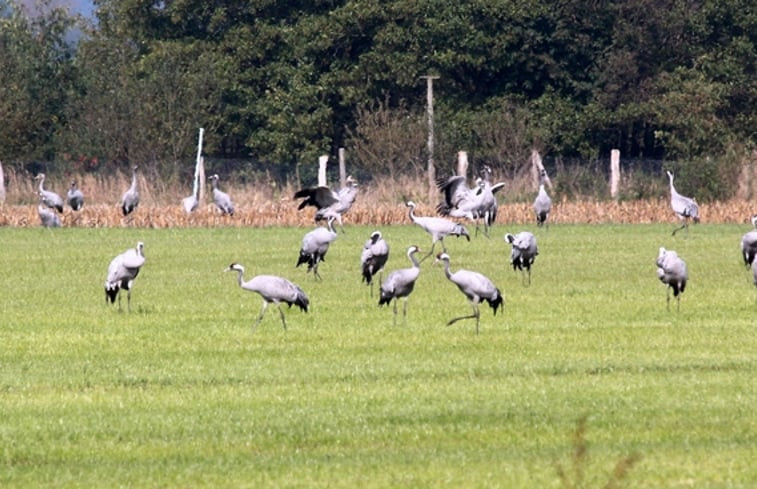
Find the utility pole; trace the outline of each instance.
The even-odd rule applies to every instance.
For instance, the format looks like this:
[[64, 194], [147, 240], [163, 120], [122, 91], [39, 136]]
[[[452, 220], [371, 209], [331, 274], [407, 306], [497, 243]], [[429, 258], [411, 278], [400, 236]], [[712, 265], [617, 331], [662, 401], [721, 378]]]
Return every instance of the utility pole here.
[[433, 106], [433, 80], [440, 77], [429, 75], [420, 77], [427, 80], [427, 106], [428, 128], [428, 140], [427, 144], [428, 156], [428, 160], [427, 171], [429, 188], [428, 193], [428, 201], [433, 202], [436, 192], [436, 174], [434, 160], [434, 129]]

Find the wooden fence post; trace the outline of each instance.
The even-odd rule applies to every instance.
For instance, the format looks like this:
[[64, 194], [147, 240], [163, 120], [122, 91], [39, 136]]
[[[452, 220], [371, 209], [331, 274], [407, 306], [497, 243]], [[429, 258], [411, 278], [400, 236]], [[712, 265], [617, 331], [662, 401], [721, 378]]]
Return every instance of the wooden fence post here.
[[532, 168], [532, 175], [535, 188], [539, 189], [538, 188], [541, 183], [542, 173], [544, 176], [544, 182], [551, 190], [552, 186], [551, 181], [544, 168], [541, 157], [538, 151], [532, 148], [531, 158]]
[[2, 162], [0, 162], [0, 204], [3, 204], [5, 200], [6, 194], [2, 164]]
[[457, 175], [460, 176], [467, 177], [468, 164], [467, 151], [458, 151], [457, 156]]
[[341, 147], [338, 150], [339, 169], [340, 183], [340, 188], [344, 188], [346, 185], [346, 165], [345, 148]]
[[618, 196], [620, 177], [620, 167], [619, 163], [620, 157], [620, 151], [616, 149], [611, 150], [610, 167], [610, 192], [611, 198], [617, 200]]

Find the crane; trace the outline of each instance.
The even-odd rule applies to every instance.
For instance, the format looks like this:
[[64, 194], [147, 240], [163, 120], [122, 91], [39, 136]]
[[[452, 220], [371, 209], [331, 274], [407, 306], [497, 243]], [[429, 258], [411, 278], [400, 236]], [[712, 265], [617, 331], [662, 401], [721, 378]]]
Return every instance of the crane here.
[[[382, 271], [389, 257], [389, 246], [383, 238], [381, 232], [377, 230], [372, 232], [369, 239], [365, 243], [361, 255], [361, 259], [362, 281], [370, 286], [370, 292], [372, 298], [373, 286], [373, 277]], [[379, 277], [379, 282], [382, 280]]]
[[488, 236], [488, 232], [496, 219], [498, 205], [495, 194], [505, 186], [505, 182], [499, 182], [492, 185], [491, 180], [492, 172], [491, 167], [485, 165], [481, 171], [481, 176], [480, 180], [482, 183], [481, 187], [482, 197], [481, 212], [485, 227], [485, 235]]
[[479, 308], [479, 304], [484, 301], [488, 302], [496, 317], [497, 309], [504, 309], [504, 298], [501, 292], [490, 279], [478, 272], [461, 269], [453, 273], [450, 270], [450, 256], [446, 253], [439, 253], [437, 257], [436, 263], [442, 262], [444, 267], [444, 272], [447, 278], [458, 287], [458, 288], [468, 299], [473, 309], [473, 314], [471, 315], [454, 318], [447, 323], [448, 326], [460, 320], [476, 318], [476, 334], [479, 333], [480, 312]]
[[78, 187], [76, 181], [72, 181], [71, 186], [67, 192], [67, 204], [75, 211], [79, 211], [83, 207], [84, 199], [84, 195]]
[[115, 257], [109, 264], [105, 285], [106, 302], [114, 303], [118, 296], [119, 311], [121, 308], [121, 297], [119, 292], [123, 289], [127, 291], [127, 302], [128, 310], [130, 311], [131, 292], [135, 280], [145, 262], [144, 247], [144, 243], [140, 240], [134, 249], [129, 249]]
[[334, 216], [328, 217], [327, 228], [319, 227], [307, 233], [303, 238], [299, 256], [296, 268], [305, 262], [309, 265], [307, 271], [313, 270], [315, 280], [322, 279], [318, 271], [318, 264], [323, 261], [331, 243], [338, 237], [333, 227]]
[[547, 193], [545, 187], [546, 171], [542, 169], [540, 175], [540, 183], [538, 192], [533, 204], [533, 208], [536, 215], [537, 222], [537, 226], [540, 227], [544, 226], [550, 213], [552, 204], [551, 199]]
[[218, 189], [218, 184], [219, 176], [215, 174], [208, 179], [211, 181], [213, 198], [215, 204], [222, 214], [233, 216], [234, 212], [234, 208], [230, 196], [226, 193]]
[[680, 311], [680, 297], [686, 287], [688, 280], [688, 272], [686, 264], [678, 255], [675, 251], [667, 250], [663, 247], [660, 247], [658, 257], [656, 261], [657, 267], [657, 274], [660, 281], [667, 286], [667, 302], [669, 310], [670, 296], [671, 288], [674, 296], [677, 300], [677, 307]]
[[35, 180], [39, 180], [38, 194], [41, 198], [42, 203], [48, 207], [56, 210], [61, 213], [63, 212], [63, 200], [60, 195], [52, 191], [46, 190], [44, 187], [44, 182], [46, 177], [44, 173], [39, 173], [35, 178]]
[[757, 256], [757, 213], [751, 217], [751, 221], [754, 227], [754, 229], [744, 234], [741, 241], [741, 249], [744, 260], [745, 266], [749, 267], [753, 265], [755, 261], [755, 256]]
[[286, 331], [286, 323], [284, 313], [281, 307], [281, 302], [285, 303], [291, 308], [292, 304], [298, 306], [302, 311], [307, 312], [309, 305], [309, 300], [306, 294], [300, 287], [288, 280], [282, 277], [273, 275], [259, 275], [254, 277], [248, 281], [243, 281], [244, 268], [241, 264], [235, 263], [231, 263], [226, 271], [236, 271], [238, 274], [238, 281], [239, 285], [242, 289], [254, 292], [260, 295], [263, 300], [263, 307], [252, 328], [254, 331], [261, 321], [269, 304], [273, 303], [278, 307], [283, 327]]
[[490, 181], [491, 169], [485, 165], [483, 172], [484, 178], [477, 178], [475, 188], [468, 187], [464, 176], [454, 176], [437, 179], [437, 186], [442, 193], [444, 199], [437, 206], [437, 211], [440, 215], [461, 218], [466, 218], [476, 223], [476, 234], [479, 229], [479, 219], [484, 221], [484, 234], [488, 237], [489, 228], [496, 218], [497, 202], [494, 194], [504, 187], [504, 183], [498, 183], [492, 186]]
[[124, 217], [135, 210], [139, 203], [138, 181], [137, 176], [138, 165], [135, 165], [132, 170], [132, 179], [130, 188], [122, 195], [121, 202], [121, 207]]
[[669, 178], [671, 199], [671, 206], [676, 215], [683, 221], [683, 225], [680, 227], [673, 230], [672, 235], [674, 236], [676, 232], [682, 229], [686, 229], [686, 233], [688, 234], [689, 219], [693, 219], [694, 223], [699, 223], [699, 209], [698, 205], [694, 199], [682, 195], [677, 192], [674, 186], [674, 175], [670, 171], [666, 171]]
[[415, 216], [414, 212], [416, 208], [416, 204], [412, 201], [408, 201], [406, 205], [409, 209], [408, 215], [411, 221], [420, 227], [432, 237], [432, 244], [431, 251], [422, 258], [421, 262], [433, 254], [434, 247], [437, 241], [441, 242], [443, 250], [446, 254], [446, 248], [444, 244], [444, 237], [451, 235], [459, 237], [464, 235], [469, 242], [470, 237], [466, 228], [459, 224], [448, 219], [436, 217], [421, 217]]
[[312, 206], [316, 208], [315, 221], [326, 220], [332, 217], [335, 218], [344, 233], [344, 229], [342, 221], [342, 215], [346, 213], [351, 207], [356, 199], [358, 191], [358, 185], [356, 180], [352, 176], [348, 176], [346, 180], [346, 185], [336, 192], [327, 187], [323, 186], [304, 188], [297, 191], [294, 195], [294, 199], [303, 199], [298, 206], [298, 211], [307, 206]]
[[505, 241], [511, 245], [511, 263], [514, 270], [521, 270], [525, 275], [526, 272], [529, 286], [531, 282], [531, 268], [538, 253], [538, 249], [535, 236], [531, 233], [523, 230], [515, 235], [508, 233], [505, 236]]
[[412, 292], [420, 272], [420, 266], [415, 256], [420, 250], [416, 245], [408, 247], [406, 255], [413, 265], [409, 268], [399, 269], [390, 272], [381, 285], [380, 292], [379, 306], [387, 305], [394, 300], [393, 310], [394, 316], [394, 323], [396, 326], [397, 312], [397, 302], [401, 297], [403, 300], [403, 321], [406, 320], [408, 297]]
[[56, 212], [44, 204], [44, 197], [38, 192], [40, 202], [38, 206], [38, 213], [41, 223], [43, 227], [61, 227], [61, 221], [59, 217]]

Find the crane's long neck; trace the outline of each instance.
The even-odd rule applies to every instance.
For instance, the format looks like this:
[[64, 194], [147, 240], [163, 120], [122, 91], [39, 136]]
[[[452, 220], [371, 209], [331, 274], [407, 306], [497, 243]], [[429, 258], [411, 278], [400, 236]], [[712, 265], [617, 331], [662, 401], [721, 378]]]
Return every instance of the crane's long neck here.
[[417, 251], [413, 251], [412, 253], [408, 254], [408, 256], [414, 268], [418, 268], [421, 266], [420, 265], [415, 255]]
[[218, 179], [213, 178], [211, 181], [212, 189], [214, 190], [218, 190]]
[[416, 217], [414, 214], [415, 207], [414, 205], [410, 205], [409, 208], [408, 215], [411, 220], [411, 221], [415, 222], [416, 221]]
[[40, 178], [39, 187], [39, 191], [42, 192], [44, 192], [44, 183], [45, 177], [43, 176], [41, 177]]
[[449, 260], [444, 259], [446, 260], [443, 260], [443, 264], [445, 276], [450, 280], [452, 280], [452, 274], [450, 270], [450, 264]]
[[237, 271], [238, 275], [238, 283], [241, 288], [243, 285], [243, 275], [244, 271], [240, 269], [234, 269]]
[[137, 174], [136, 170], [133, 170], [132, 180], [131, 185], [131, 190], [134, 191], [137, 189]]

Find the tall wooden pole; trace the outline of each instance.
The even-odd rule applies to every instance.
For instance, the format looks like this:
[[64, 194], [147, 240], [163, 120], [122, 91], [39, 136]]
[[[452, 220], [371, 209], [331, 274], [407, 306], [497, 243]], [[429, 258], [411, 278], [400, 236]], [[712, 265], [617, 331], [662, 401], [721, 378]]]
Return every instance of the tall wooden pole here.
[[433, 80], [440, 78], [437, 76], [429, 76], [420, 77], [427, 80], [427, 106], [428, 128], [428, 143], [427, 141], [428, 157], [427, 173], [429, 186], [428, 193], [428, 198], [429, 202], [433, 202], [436, 194], [436, 174], [434, 160], [434, 128], [433, 105]]

